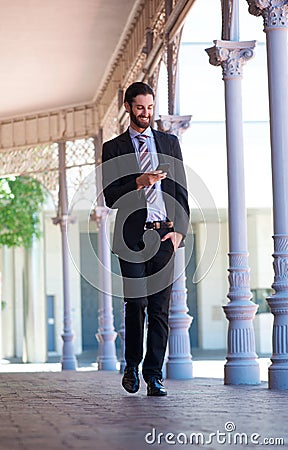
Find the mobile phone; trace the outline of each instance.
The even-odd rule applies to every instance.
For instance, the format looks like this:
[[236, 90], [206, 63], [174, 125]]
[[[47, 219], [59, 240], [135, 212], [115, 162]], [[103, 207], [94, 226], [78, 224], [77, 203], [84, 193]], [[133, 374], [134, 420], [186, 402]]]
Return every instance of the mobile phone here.
[[168, 163], [160, 163], [157, 168], [156, 170], [162, 170], [162, 172], [168, 172], [169, 168], [170, 168], [170, 164]]

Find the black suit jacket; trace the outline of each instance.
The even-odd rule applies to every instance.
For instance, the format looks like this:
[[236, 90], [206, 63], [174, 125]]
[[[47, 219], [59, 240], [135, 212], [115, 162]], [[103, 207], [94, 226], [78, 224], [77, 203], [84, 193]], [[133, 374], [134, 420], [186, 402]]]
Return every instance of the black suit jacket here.
[[[147, 205], [144, 190], [137, 190], [136, 179], [140, 174], [138, 162], [128, 130], [114, 139], [104, 143], [102, 154], [102, 176], [103, 190], [106, 204], [109, 208], [118, 209], [116, 217], [113, 244], [113, 252], [120, 255], [127, 249], [133, 249], [142, 238], [147, 215]], [[177, 136], [153, 130], [159, 162], [169, 162], [170, 166], [167, 177], [160, 182], [167, 213], [167, 220], [174, 222], [174, 230], [181, 233], [185, 237], [188, 228], [189, 218], [189, 208], [185, 174], [179, 142]]]

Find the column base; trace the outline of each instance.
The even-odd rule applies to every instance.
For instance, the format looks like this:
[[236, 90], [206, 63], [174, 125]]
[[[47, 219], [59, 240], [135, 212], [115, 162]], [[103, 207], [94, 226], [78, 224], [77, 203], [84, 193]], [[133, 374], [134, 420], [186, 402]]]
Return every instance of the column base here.
[[192, 361], [168, 361], [166, 364], [166, 377], [169, 379], [181, 380], [182, 379], [192, 379], [193, 377], [193, 366]]
[[112, 331], [106, 332], [106, 331], [95, 334], [99, 344], [99, 351], [97, 360], [98, 366], [98, 370], [110, 370], [112, 371], [117, 370], [117, 362], [115, 340], [117, 336], [117, 332], [110, 332]]
[[65, 357], [67, 358], [62, 358], [61, 362], [62, 368], [62, 370], [76, 370], [77, 368], [77, 361], [75, 357]]
[[124, 370], [126, 366], [126, 362], [125, 360], [121, 360], [120, 362], [120, 366], [119, 373], [122, 374], [124, 373]]
[[77, 366], [77, 362], [76, 358], [74, 354], [74, 348], [73, 344], [74, 334], [72, 333], [65, 333], [65, 331], [62, 335], [63, 343], [62, 357], [61, 362], [62, 366], [62, 370], [76, 370]]
[[260, 384], [260, 368], [258, 362], [256, 361], [250, 363], [248, 362], [241, 362], [240, 364], [237, 362], [230, 362], [230, 361], [225, 364], [224, 369], [224, 385], [256, 385]]
[[287, 365], [279, 367], [274, 367], [273, 364], [268, 368], [268, 383], [269, 389], [286, 390], [288, 390], [288, 369]]
[[110, 360], [102, 360], [98, 361], [98, 370], [116, 371], [117, 369], [117, 360], [112, 359]]

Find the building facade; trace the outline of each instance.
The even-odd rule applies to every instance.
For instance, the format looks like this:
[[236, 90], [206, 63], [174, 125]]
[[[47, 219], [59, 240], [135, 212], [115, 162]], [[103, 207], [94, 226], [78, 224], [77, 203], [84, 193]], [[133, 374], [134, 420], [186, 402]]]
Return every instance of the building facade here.
[[[129, 39], [125, 41], [95, 102], [88, 104], [29, 118], [29, 129], [24, 133], [28, 118], [19, 119], [18, 125], [8, 121], [1, 124], [3, 156], [12, 146], [10, 136], [17, 142], [13, 149], [16, 156], [24, 149], [36, 148], [36, 140], [50, 136], [42, 150], [44, 159], [46, 144], [65, 142], [68, 211], [58, 195], [58, 159], [49, 160], [47, 173], [53, 174], [49, 180], [43, 177], [44, 166], [34, 167], [32, 171], [20, 164], [5, 168], [3, 175], [25, 173], [35, 176], [49, 189], [51, 196], [43, 212], [43, 238], [28, 251], [2, 248], [2, 357], [19, 357], [28, 362], [46, 361], [48, 354], [62, 354], [65, 314], [65, 288], [63, 294], [63, 259], [68, 272], [69, 308], [67, 348], [73, 339], [73, 354], [79, 354], [84, 350], [93, 350], [97, 359], [105, 342], [102, 320], [108, 310], [109, 320], [107, 343], [116, 346], [117, 358], [121, 360], [121, 333], [123, 321], [119, 268], [113, 255], [109, 262], [112, 276], [109, 281], [101, 276], [101, 228], [104, 215], [106, 238], [113, 230], [113, 213], [105, 209], [99, 194], [99, 158], [102, 143], [125, 129], [128, 121], [122, 105], [123, 91], [134, 79], [148, 81], [157, 91], [155, 126], [163, 127], [168, 120], [171, 132], [174, 115], [182, 118], [182, 125], [177, 124], [187, 173], [191, 212], [191, 223], [186, 249], [186, 292], [182, 292], [193, 320], [189, 332], [190, 346], [206, 350], [226, 350], [228, 337], [228, 382], [234, 383], [234, 368], [229, 367], [236, 353], [256, 363], [253, 345], [242, 352], [229, 347], [229, 339], [238, 333], [236, 323], [243, 311], [242, 306], [249, 310], [247, 334], [254, 328], [257, 354], [272, 354], [273, 316], [265, 301], [273, 292], [273, 219], [271, 157], [269, 131], [268, 80], [271, 95], [273, 80], [267, 78], [265, 35], [262, 31], [262, 21], [248, 13], [263, 15], [266, 35], [273, 36], [273, 24], [268, 24], [270, 11], [286, 10], [287, 4], [268, 1], [266, 7], [255, 1], [241, 2], [209, 0], [205, 1], [166, 1], [139, 2], [139, 9], [127, 30]], [[227, 141], [230, 126], [236, 126], [244, 145], [233, 155], [235, 143]], [[27, 274], [27, 257], [35, 274], [26, 299], [24, 286]], [[232, 64], [239, 64], [228, 77], [226, 63], [234, 50]], [[231, 305], [234, 299], [241, 310], [232, 313], [227, 306], [227, 293]], [[248, 242], [237, 248], [237, 232]], [[69, 257], [63, 253], [63, 234], [68, 243]], [[239, 266], [231, 263], [236, 253], [240, 255]], [[251, 306], [249, 288], [258, 307]], [[287, 32], [286, 22], [275, 28]], [[23, 135], [30, 140], [29, 146], [23, 144]], [[239, 273], [243, 274], [244, 283], [239, 285]], [[237, 218], [236, 228], [232, 228], [233, 216]], [[286, 235], [283, 225], [278, 235]], [[224, 83], [219, 69], [211, 65], [221, 66]], [[211, 64], [205, 50], [211, 47], [209, 55]], [[246, 224], [241, 222], [244, 210]], [[236, 206], [244, 204], [242, 211]], [[242, 167], [246, 177], [241, 177]]]

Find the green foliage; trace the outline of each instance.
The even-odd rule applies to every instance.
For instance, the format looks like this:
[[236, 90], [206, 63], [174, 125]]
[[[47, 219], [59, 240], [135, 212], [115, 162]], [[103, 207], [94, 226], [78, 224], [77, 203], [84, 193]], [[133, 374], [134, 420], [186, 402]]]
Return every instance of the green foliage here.
[[0, 178], [0, 245], [7, 245], [8, 247], [19, 246], [30, 247], [32, 243], [33, 237], [39, 238], [41, 234], [40, 229], [40, 225], [39, 214], [46, 198], [46, 192], [42, 186], [37, 180], [24, 176], [18, 176], [20, 177]]

